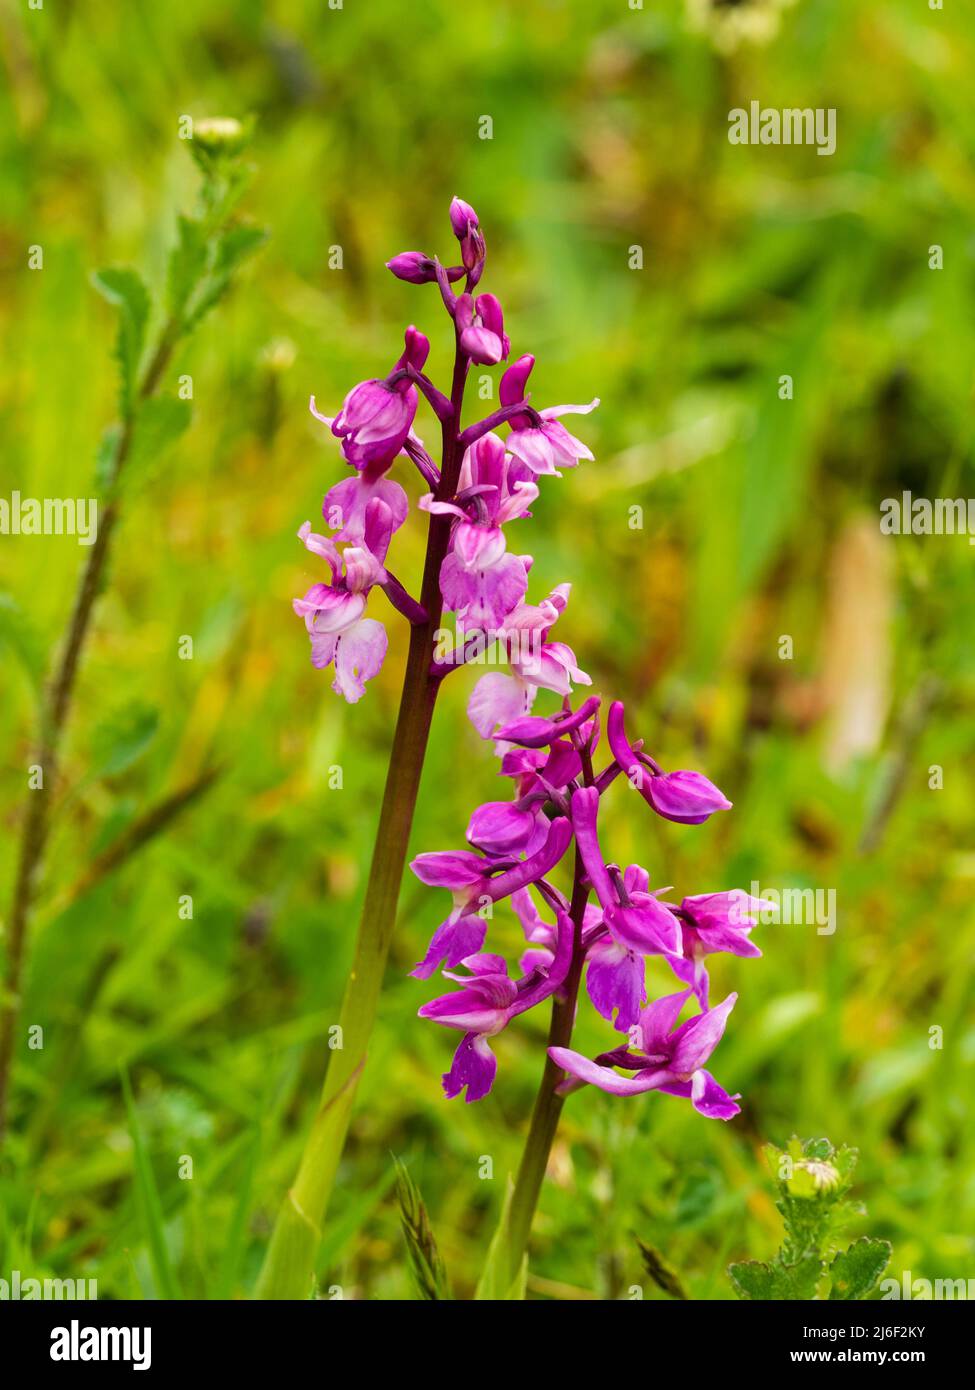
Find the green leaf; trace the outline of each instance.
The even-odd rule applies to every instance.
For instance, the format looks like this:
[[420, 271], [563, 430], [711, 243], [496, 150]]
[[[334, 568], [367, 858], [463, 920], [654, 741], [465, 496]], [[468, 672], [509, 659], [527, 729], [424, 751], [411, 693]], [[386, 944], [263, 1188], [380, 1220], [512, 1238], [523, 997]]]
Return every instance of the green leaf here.
[[785, 1264], [777, 1259], [770, 1264], [750, 1261], [729, 1266], [729, 1275], [740, 1297], [751, 1300], [800, 1301], [815, 1299], [818, 1284], [824, 1265], [817, 1255], [809, 1253], [793, 1264]]
[[180, 1299], [180, 1291], [170, 1262], [163, 1210], [149, 1157], [139, 1126], [127, 1071], [121, 1071], [121, 1083], [133, 1148], [135, 1188], [140, 1215], [146, 1238], [158, 1297], [170, 1301]]
[[196, 327], [207, 313], [218, 304], [229, 289], [234, 272], [243, 261], [266, 242], [268, 234], [265, 228], [248, 224], [239, 224], [227, 229], [217, 238], [213, 251], [213, 264], [211, 272], [201, 287], [199, 293], [186, 313], [185, 324], [187, 331]]
[[429, 1301], [442, 1301], [450, 1299], [446, 1269], [431, 1228], [427, 1211], [419, 1191], [404, 1164], [394, 1156], [397, 1195], [412, 1277], [420, 1298]]
[[98, 492], [105, 495], [114, 485], [117, 466], [119, 445], [124, 431], [118, 422], [112, 422], [104, 430], [100, 438], [96, 454], [95, 473], [95, 481]]
[[676, 1299], [687, 1300], [689, 1296], [687, 1290], [675, 1269], [667, 1263], [662, 1254], [655, 1247], [646, 1245], [638, 1239], [638, 1243], [646, 1272], [650, 1279], [664, 1292]]
[[256, 1125], [247, 1143], [242, 1174], [237, 1190], [233, 1213], [229, 1227], [223, 1238], [223, 1252], [217, 1286], [217, 1297], [224, 1299], [232, 1298], [240, 1271], [246, 1246], [248, 1218], [255, 1174], [261, 1149], [261, 1130]]
[[734, 1287], [740, 1298], [748, 1300], [768, 1300], [774, 1297], [772, 1290], [774, 1282], [773, 1272], [768, 1264], [754, 1261], [749, 1261], [730, 1265], [728, 1269], [728, 1273]]
[[499, 1221], [493, 1236], [475, 1293], [475, 1299], [482, 1301], [519, 1301], [524, 1299], [527, 1285], [527, 1254], [523, 1259], [514, 1280], [508, 1278], [509, 1237], [509, 1218], [514, 1186], [509, 1176]]
[[92, 284], [102, 296], [118, 310], [119, 322], [116, 351], [120, 372], [120, 410], [123, 416], [129, 416], [136, 393], [139, 363], [142, 355], [150, 305], [148, 292], [140, 276], [130, 268], [107, 268], [92, 274]]
[[44, 668], [44, 646], [39, 633], [33, 623], [11, 595], [0, 592], [0, 649], [7, 647], [23, 668], [35, 690], [39, 690], [43, 682]]
[[847, 1250], [838, 1254], [830, 1265], [831, 1285], [829, 1301], [865, 1299], [876, 1285], [890, 1259], [892, 1248], [888, 1241], [864, 1237], [851, 1244]]
[[185, 215], [179, 215], [177, 227], [177, 240], [170, 254], [167, 277], [167, 305], [170, 315], [176, 320], [182, 323], [187, 305], [207, 267], [209, 250], [205, 231], [200, 221]]
[[97, 725], [92, 735], [91, 750], [94, 776], [116, 776], [131, 767], [145, 752], [155, 736], [159, 725], [159, 710], [134, 700]]
[[126, 488], [147, 480], [162, 461], [166, 452], [187, 429], [192, 418], [192, 407], [189, 401], [170, 396], [157, 396], [146, 400], [141, 404], [134, 419], [132, 444], [121, 481]]

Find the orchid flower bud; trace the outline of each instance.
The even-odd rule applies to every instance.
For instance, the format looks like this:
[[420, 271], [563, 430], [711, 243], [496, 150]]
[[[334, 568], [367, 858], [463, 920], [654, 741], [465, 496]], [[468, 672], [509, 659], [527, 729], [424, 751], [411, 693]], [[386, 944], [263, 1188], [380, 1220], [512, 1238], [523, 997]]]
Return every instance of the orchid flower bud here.
[[[437, 263], [429, 256], [416, 251], [401, 253], [386, 263], [387, 267], [397, 278], [412, 284], [422, 284], [437, 281]], [[466, 272], [464, 266], [454, 266], [446, 269], [447, 280], [454, 282], [462, 278]]]
[[452, 228], [461, 245], [462, 262], [467, 273], [472, 287], [478, 282], [481, 276], [486, 253], [484, 238], [480, 230], [477, 214], [469, 204], [455, 196], [450, 207], [450, 218]]

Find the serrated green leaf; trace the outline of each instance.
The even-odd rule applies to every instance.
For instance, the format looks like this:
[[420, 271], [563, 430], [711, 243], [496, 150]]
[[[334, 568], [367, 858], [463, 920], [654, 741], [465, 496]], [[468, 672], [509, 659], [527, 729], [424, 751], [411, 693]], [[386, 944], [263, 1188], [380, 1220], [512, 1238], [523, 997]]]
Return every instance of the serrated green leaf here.
[[850, 1245], [846, 1251], [838, 1253], [830, 1266], [831, 1285], [829, 1297], [830, 1301], [864, 1300], [876, 1285], [890, 1259], [892, 1248], [888, 1241], [863, 1237]]
[[739, 1297], [749, 1300], [768, 1300], [772, 1298], [773, 1274], [769, 1265], [759, 1262], [750, 1261], [729, 1265], [728, 1274]]
[[730, 1266], [728, 1273], [740, 1297], [752, 1300], [805, 1301], [815, 1298], [818, 1282], [823, 1272], [823, 1263], [815, 1254], [809, 1253], [793, 1264], [784, 1264], [778, 1258], [770, 1264], [750, 1261]]
[[39, 690], [43, 681], [44, 669], [44, 646], [39, 633], [27, 615], [13, 597], [6, 593], [0, 593], [0, 650], [7, 648], [21, 665], [35, 690]]
[[140, 276], [131, 267], [105, 268], [93, 274], [92, 283], [101, 295], [118, 310], [119, 322], [116, 351], [120, 374], [120, 412], [126, 417], [129, 413], [136, 395], [139, 365], [144, 345], [150, 306], [149, 294]]

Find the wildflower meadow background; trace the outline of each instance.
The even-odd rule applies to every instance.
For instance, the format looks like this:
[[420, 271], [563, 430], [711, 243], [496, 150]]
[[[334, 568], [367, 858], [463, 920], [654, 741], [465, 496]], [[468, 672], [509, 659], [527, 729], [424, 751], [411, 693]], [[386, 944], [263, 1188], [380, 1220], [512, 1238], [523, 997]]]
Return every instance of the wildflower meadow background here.
[[[697, 2], [372, 0], [203, 0], [193, 6], [0, 3], [1, 497], [94, 497], [97, 443], [117, 404], [113, 313], [90, 285], [101, 266], [133, 263], [154, 286], [200, 175], [180, 137], [180, 117], [255, 117], [246, 213], [271, 234], [171, 367], [192, 379], [192, 423], [131, 488], [82, 668], [29, 952], [0, 1185], [0, 1269], [97, 1280], [100, 1297], [245, 1297], [253, 1290], [280, 1197], [297, 1167], [350, 957], [405, 660], [406, 625], [389, 621], [390, 654], [357, 706], [335, 697], [290, 607], [311, 573], [295, 534], [343, 471], [336, 442], [308, 412], [309, 395], [331, 415], [353, 383], [387, 372], [411, 321], [431, 337], [430, 375], [445, 379], [451, 346], [435, 294], [392, 279], [383, 263], [401, 250], [445, 247], [453, 194], [477, 207], [514, 350], [538, 353], [532, 388], [541, 402], [602, 400], [579, 429], [596, 457], [544, 489], [519, 535], [536, 596], [573, 582], [559, 636], [672, 767], [705, 768], [736, 809], [693, 828], [607, 806], [615, 854], [684, 892], [813, 890], [835, 918], [756, 927], [762, 959], [710, 958], [714, 998], [742, 990], [721, 1050], [721, 1083], [743, 1095], [741, 1115], [716, 1123], [665, 1094], [618, 1098], [589, 1087], [568, 1099], [534, 1228], [529, 1298], [667, 1298], [646, 1276], [638, 1241], [657, 1250], [693, 1298], [734, 1298], [728, 1264], [770, 1258], [782, 1233], [762, 1146], [822, 1136], [860, 1150], [852, 1231], [892, 1242], [891, 1275], [975, 1277], [973, 797], [975, 758], [972, 550], [965, 535], [882, 535], [884, 499], [968, 497], [972, 487], [974, 37], [961, 4], [860, 0]], [[444, 1100], [439, 1081], [455, 1041], [416, 1017], [429, 993], [408, 976], [439, 920], [434, 895], [407, 874], [381, 1008], [318, 1263], [319, 1286], [356, 1299], [413, 1297], [394, 1186], [396, 1154], [419, 1185], [458, 1296], [472, 1294], [522, 1140], [544, 1053], [545, 1019], [533, 1013], [495, 1043], [505, 1083], [476, 1105]], [[64, 626], [85, 550], [73, 537], [0, 534], [0, 922], [8, 919], [39, 687]], [[440, 697], [412, 835], [412, 852], [460, 845], [472, 806], [508, 795], [464, 711], [479, 669], [450, 676]], [[729, 144], [728, 112], [756, 100], [768, 108], [836, 108], [836, 149]], [[423, 528], [397, 533], [396, 574], [417, 593]], [[582, 1009], [573, 1045], [590, 1056], [609, 1045], [600, 1019]], [[193, 798], [155, 830], [151, 812], [189, 787]], [[499, 910], [492, 932], [516, 951], [519, 923]]]

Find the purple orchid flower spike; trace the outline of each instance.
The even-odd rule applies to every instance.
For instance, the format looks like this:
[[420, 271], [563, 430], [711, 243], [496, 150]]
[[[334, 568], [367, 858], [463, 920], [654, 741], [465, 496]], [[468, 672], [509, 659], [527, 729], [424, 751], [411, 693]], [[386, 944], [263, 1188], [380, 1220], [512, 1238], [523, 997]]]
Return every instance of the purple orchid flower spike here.
[[[624, 1047], [591, 1060], [567, 1048], [549, 1047], [549, 1056], [572, 1077], [558, 1088], [563, 1093], [574, 1088], [577, 1082], [592, 1084], [614, 1095], [627, 1096], [654, 1090], [691, 1099], [695, 1109], [706, 1117], [728, 1120], [739, 1112], [738, 1095], [730, 1096], [704, 1067], [724, 1032], [728, 1016], [738, 997], [731, 993], [720, 1005], [701, 1013], [673, 1029], [690, 991], [661, 998], [643, 1010], [635, 1031], [634, 1050]], [[622, 1077], [613, 1070], [616, 1065], [636, 1072], [633, 1077]]]
[[[600, 404], [597, 397], [587, 405], [564, 405], [546, 408], [537, 412], [531, 409], [513, 416], [509, 421], [512, 432], [508, 440], [508, 449], [535, 474], [550, 474], [558, 476], [560, 468], [574, 467], [582, 460], [593, 460], [593, 455], [587, 446], [568, 432], [559, 422], [559, 417], [568, 414], [589, 414]], [[499, 396], [502, 406], [514, 406], [524, 399], [526, 385], [536, 360], [529, 354], [521, 357], [506, 370], [499, 385]]]
[[680, 957], [671, 958], [669, 963], [677, 977], [691, 987], [702, 1008], [707, 1009], [709, 1001], [709, 976], [703, 960], [707, 955], [723, 952], [742, 957], [760, 957], [763, 953], [748, 937], [756, 922], [757, 913], [775, 908], [773, 903], [737, 890], [685, 897], [676, 911], [681, 920], [682, 952]]
[[666, 819], [685, 824], [701, 824], [717, 811], [730, 809], [732, 804], [708, 778], [698, 772], [684, 771], [665, 773], [644, 755], [636, 753], [626, 738], [624, 723], [624, 705], [617, 700], [611, 705], [607, 720], [607, 737], [614, 756], [630, 782], [657, 813]]
[[[449, 674], [482, 660], [507, 662], [474, 682], [466, 710], [481, 738], [493, 740], [508, 794], [473, 807], [463, 851], [417, 855], [411, 867], [422, 883], [449, 889], [453, 906], [411, 974], [426, 980], [441, 966], [457, 987], [424, 1005], [419, 1014], [462, 1035], [443, 1085], [447, 1096], [478, 1100], [490, 1092], [498, 1067], [489, 1042], [520, 1014], [551, 998], [550, 1047], [514, 1193], [503, 1258], [510, 1281], [522, 1268], [539, 1187], [554, 1133], [552, 1101], [556, 1067], [568, 1073], [560, 1092], [588, 1083], [623, 1096], [653, 1090], [687, 1098], [702, 1115], [729, 1119], [739, 1108], [706, 1069], [736, 996], [711, 1009], [706, 958], [718, 950], [739, 956], [760, 954], [749, 938], [760, 900], [728, 893], [693, 895], [668, 904], [640, 864], [622, 867], [604, 857], [599, 818], [603, 798], [624, 774], [658, 815], [682, 824], [699, 824], [731, 803], [701, 772], [664, 770], [625, 732], [623, 704], [612, 703], [606, 720], [610, 759], [598, 770], [593, 763], [602, 732], [600, 697], [572, 699], [575, 688], [592, 685], [571, 647], [553, 636], [571, 589], [561, 583], [539, 602], [527, 601], [533, 556], [517, 552], [509, 526], [530, 517], [543, 475], [557, 475], [594, 454], [561, 423], [565, 415], [590, 413], [600, 402], [537, 408], [527, 390], [536, 359], [528, 353], [513, 360], [500, 299], [477, 290], [485, 267], [485, 240], [475, 208], [455, 197], [449, 213], [462, 264], [451, 266], [421, 251], [404, 251], [386, 263], [393, 276], [412, 285], [435, 284], [449, 321], [455, 359], [447, 396], [425, 370], [430, 342], [416, 327], [406, 330], [404, 351], [386, 377], [356, 384], [333, 419], [310, 407], [337, 439], [352, 474], [328, 490], [322, 508], [330, 539], [302, 526], [300, 539], [329, 566], [329, 576], [293, 602], [307, 627], [315, 666], [335, 666], [334, 689], [355, 702], [383, 664], [387, 641], [383, 625], [365, 617], [368, 594], [377, 585], [412, 628], [379, 832], [342, 1014], [359, 1021], [326, 1077], [325, 1098], [293, 1192], [272, 1242], [261, 1286], [299, 1296], [312, 1276], [313, 1251], [298, 1263], [288, 1236], [295, 1203], [317, 1226], [327, 1206], [351, 1108], [336, 1101], [354, 1088], [364, 1062], [389, 946], [392, 898], [387, 868], [404, 862], [434, 706]], [[408, 517], [407, 492], [389, 473], [401, 454], [423, 479], [419, 508], [430, 515], [420, 599], [412, 598], [386, 563], [392, 537]], [[570, 1047], [582, 982], [594, 1007], [629, 1043], [589, 1060]], [[484, 951], [492, 905], [508, 898], [526, 936], [519, 978], [511, 978], [505, 958]], [[462, 425], [470, 367], [503, 363], [497, 408]], [[648, 1004], [647, 960], [666, 962], [684, 988]], [[435, 416], [443, 447], [435, 460], [414, 427], [421, 399]], [[459, 642], [440, 624], [442, 612], [453, 613]], [[701, 1009], [695, 1018], [678, 1021], [689, 1000]]]
[[479, 912], [547, 874], [561, 859], [571, 839], [571, 828], [566, 818], [560, 817], [550, 822], [546, 842], [536, 853], [521, 862], [492, 861], [469, 851], [422, 854], [411, 862], [412, 871], [425, 884], [450, 888], [454, 898], [454, 910], [436, 931], [424, 958], [410, 973], [417, 978], [427, 979], [442, 962], [452, 967], [482, 948], [488, 925]]
[[433, 1000], [419, 1008], [419, 1016], [465, 1032], [455, 1053], [451, 1069], [442, 1077], [446, 1098], [454, 1098], [466, 1088], [466, 1102], [479, 1101], [491, 1091], [497, 1069], [497, 1061], [487, 1041], [505, 1029], [512, 1018], [530, 1009], [555, 993], [564, 980], [571, 963], [574, 927], [567, 914], [559, 913], [552, 953], [544, 965], [531, 968], [517, 981], [509, 979], [507, 965], [502, 956], [474, 954], [461, 962], [471, 973], [466, 977], [447, 972], [447, 976], [462, 985], [460, 990]]

